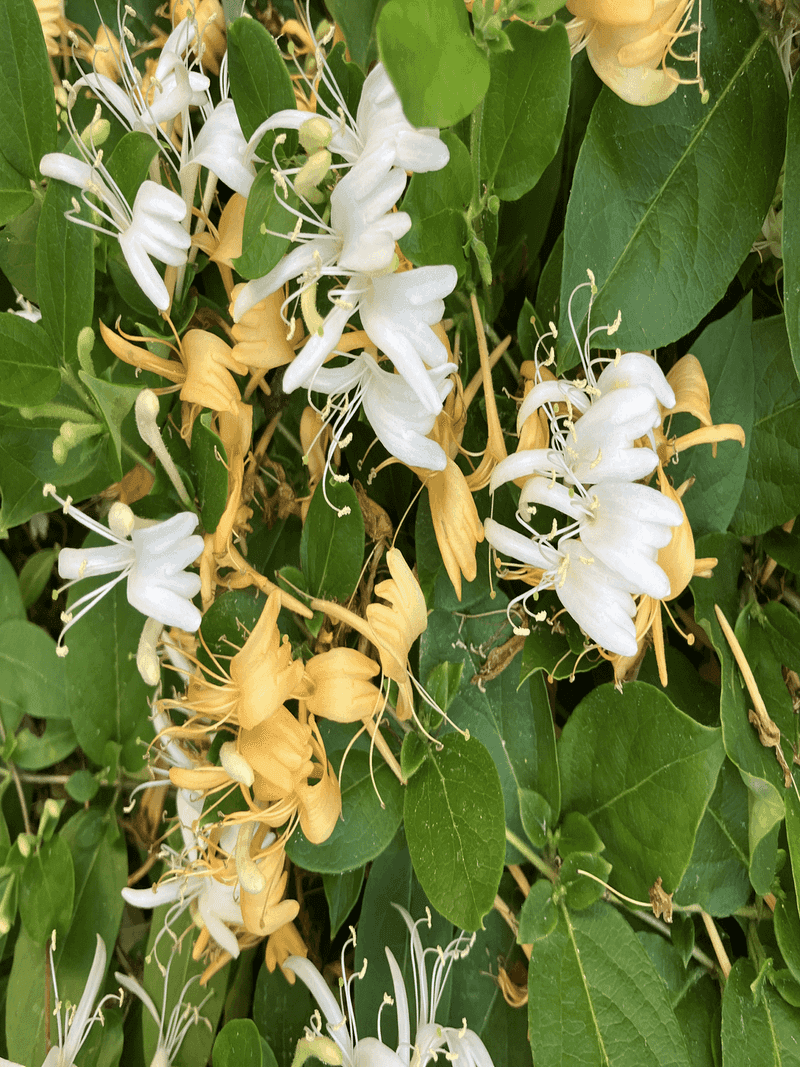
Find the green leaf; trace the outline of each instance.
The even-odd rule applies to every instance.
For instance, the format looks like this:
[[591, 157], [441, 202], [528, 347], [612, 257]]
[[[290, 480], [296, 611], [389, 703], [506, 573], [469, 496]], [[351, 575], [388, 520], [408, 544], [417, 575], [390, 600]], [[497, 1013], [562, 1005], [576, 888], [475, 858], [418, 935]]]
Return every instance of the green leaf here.
[[357, 902], [364, 882], [365, 868], [361, 867], [339, 874], [322, 874], [323, 886], [328, 906], [331, 934], [331, 939], [335, 938], [337, 933]]
[[659, 690], [643, 683], [631, 682], [620, 693], [609, 683], [590, 691], [571, 715], [558, 742], [564, 809], [576, 809], [587, 816], [607, 847], [603, 855], [614, 868], [614, 888], [641, 901], [660, 875], [667, 893], [675, 891], [688, 865], [700, 821], [713, 791], [724, 754], [720, 731], [701, 726], [676, 708]]
[[[684, 86], [656, 108], [632, 107], [605, 88], [595, 105], [577, 165], [566, 217], [559, 337], [560, 366], [571, 367], [578, 358], [567, 315], [569, 297], [575, 286], [586, 281], [587, 266], [594, 271], [599, 292], [591, 315], [594, 326], [613, 322], [621, 308], [623, 321], [614, 336], [596, 335], [595, 345], [641, 351], [662, 346], [687, 334], [720, 299], [751, 247], [772, 200], [784, 152], [786, 101], [785, 82], [767, 33], [759, 33], [753, 13], [735, 0], [719, 0], [703, 9], [703, 78], [711, 99], [703, 105], [697, 87]], [[585, 291], [575, 302], [573, 313], [580, 338], [584, 335], [588, 301]]]
[[772, 530], [765, 534], [762, 540], [762, 547], [766, 553], [780, 565], [796, 574], [800, 574], [800, 537], [796, 534], [779, 528]]
[[55, 929], [60, 937], [69, 930], [75, 889], [75, 873], [69, 845], [61, 837], [56, 836], [43, 843], [26, 865], [20, 880], [20, 914], [25, 930], [32, 941], [42, 946]]
[[[470, 1029], [481, 1038], [494, 1064], [518, 1067], [531, 1067], [530, 1045], [527, 1036], [526, 1013], [507, 1004], [497, 983], [484, 965], [490, 961], [503, 960], [507, 970], [512, 970], [517, 960], [524, 959], [520, 950], [514, 948], [514, 936], [499, 914], [494, 909], [484, 919], [484, 929], [477, 931], [475, 942], [468, 957], [461, 963], [454, 965], [451, 978], [449, 1018], [452, 1025], [458, 1027], [466, 1017]], [[505, 880], [501, 885], [501, 894], [506, 898]]]
[[518, 793], [520, 817], [524, 831], [530, 841], [538, 848], [544, 848], [548, 841], [548, 829], [551, 829], [555, 821], [552, 808], [546, 799], [533, 789], [519, 788]]
[[[342, 796], [342, 815], [329, 838], [320, 845], [310, 844], [298, 826], [287, 844], [286, 851], [292, 861], [307, 870], [325, 873], [340, 873], [362, 866], [380, 854], [393, 837], [401, 821], [403, 809], [403, 788], [390, 769], [374, 756], [374, 785], [370, 772], [370, 757], [368, 752], [357, 750], [348, 755], [341, 778]], [[343, 754], [329, 753], [329, 758], [335, 767], [339, 765]], [[376, 786], [384, 807], [376, 793]]]
[[731, 527], [740, 537], [762, 533], [793, 518], [800, 509], [800, 486], [796, 474], [800, 460], [800, 387], [792, 365], [789, 345], [783, 317], [756, 321], [753, 325], [753, 351], [759, 353], [756, 369], [754, 417], [745, 485]]
[[232, 22], [227, 29], [230, 88], [243, 134], [249, 139], [257, 127], [269, 116], [282, 109], [296, 109], [296, 103], [287, 67], [281, 56], [274, 37], [255, 19], [242, 17]]
[[71, 775], [65, 786], [66, 791], [72, 799], [81, 804], [91, 801], [96, 796], [99, 789], [99, 783], [89, 770], [82, 768]]
[[582, 871], [608, 882], [612, 868], [610, 863], [602, 856], [586, 852], [572, 852], [566, 858], [559, 869], [559, 882], [566, 890], [566, 904], [572, 910], [577, 911], [586, 909], [596, 902], [603, 895], [604, 889], [598, 882], [582, 873]]
[[[205, 988], [200, 987], [198, 980], [205, 967], [204, 962], [192, 960], [192, 949], [196, 931], [187, 907], [184, 912], [171, 922], [170, 928], [179, 940], [180, 948], [173, 951], [173, 940], [167, 932], [157, 944], [157, 938], [164, 932], [166, 916], [171, 909], [167, 905], [155, 910], [148, 938], [142, 984], [155, 1003], [160, 1006], [164, 995], [164, 981], [157, 959], [166, 967], [172, 954], [172, 961], [169, 971], [165, 1014], [167, 1018], [175, 1007], [187, 982], [194, 978], [183, 999], [185, 1006], [198, 1006], [210, 991], [211, 997], [200, 1010], [200, 1017], [208, 1019], [209, 1025], [192, 1025], [172, 1062], [172, 1067], [194, 1067], [208, 1062], [217, 1022], [222, 1011], [229, 976], [224, 970], [212, 976]], [[142, 1011], [142, 1037], [146, 1063], [151, 1063], [156, 1051], [158, 1039], [158, 1026], [148, 1011]]]
[[3, 392], [3, 403], [8, 405], [34, 407], [50, 400], [58, 391], [60, 384], [57, 355], [49, 336], [40, 324], [31, 322], [12, 313], [0, 313], [0, 376]]
[[412, 219], [412, 228], [400, 241], [401, 250], [415, 266], [435, 265], [449, 263], [455, 266], [460, 278], [464, 275], [468, 263], [463, 249], [468, 235], [464, 213], [471, 197], [471, 167], [469, 153], [461, 140], [453, 132], [447, 131], [441, 136], [450, 153], [450, 159], [446, 167], [439, 171], [427, 173], [414, 173], [403, 200], [403, 209]]
[[279, 1067], [290, 1067], [298, 1040], [303, 1037], [304, 1027], [308, 1025], [313, 1011], [316, 1006], [306, 986], [300, 980], [290, 985], [279, 966], [271, 974], [263, 964], [258, 974], [253, 1001], [252, 1016], [261, 1034], [269, 1043], [275, 1055]]
[[0, 268], [14, 287], [28, 300], [35, 304], [38, 303], [36, 288], [35, 256], [37, 229], [41, 211], [41, 201], [35, 198], [33, 204], [0, 231]]
[[562, 1064], [609, 1065], [616, 1067], [690, 1067], [684, 1042], [664, 985], [628, 923], [610, 905], [596, 904], [591, 909], [572, 915], [562, 904], [560, 922], [547, 937], [534, 942], [529, 968], [528, 1017], [535, 1067], [555, 1067]]
[[32, 0], [1, 0], [0, 5], [0, 124], [3, 134], [0, 150], [8, 162], [27, 179], [38, 179], [40, 157], [56, 148], [56, 117], [51, 73], [40, 20]]
[[549, 936], [555, 929], [559, 920], [559, 910], [553, 899], [553, 885], [546, 879], [540, 878], [534, 884], [524, 902], [519, 915], [519, 927], [517, 941], [521, 944], [532, 944]]
[[785, 898], [777, 900], [775, 907], [774, 920], [774, 926], [777, 942], [787, 966], [796, 980], [800, 982], [800, 916], [796, 896], [791, 893], [787, 893]]
[[570, 89], [570, 49], [564, 25], [557, 22], [544, 32], [522, 22], [509, 24], [507, 31], [513, 50], [494, 55], [490, 59], [490, 80], [483, 107], [481, 134], [481, 174], [490, 189], [503, 200], [516, 201], [536, 184], [558, 149], [566, 116]]
[[4, 553], [0, 551], [0, 625], [8, 621], [19, 620], [25, 620], [26, 616], [25, 605], [23, 601], [19, 582], [13, 566]]
[[330, 0], [329, 8], [336, 22], [340, 27], [344, 35], [350, 55], [354, 63], [366, 71], [377, 56], [376, 27], [378, 16], [385, 0]]
[[6, 160], [4, 156], [0, 155], [0, 225], [4, 225], [20, 215], [30, 207], [34, 198], [30, 186], [30, 181], [21, 174]]
[[[36, 251], [37, 294], [42, 315], [42, 324], [52, 340], [55, 350], [64, 363], [76, 363], [78, 359], [77, 345], [80, 331], [92, 323], [94, 300], [94, 236], [91, 230], [64, 216], [69, 209], [76, 189], [62, 182], [50, 181], [44, 199], [37, 236]], [[156, 143], [147, 135], [142, 134], [152, 145]]]
[[748, 792], [737, 769], [729, 760], [725, 760], [720, 771], [718, 782], [699, 827], [691, 860], [675, 895], [675, 902], [683, 906], [693, 904], [699, 905], [712, 916], [724, 917], [732, 914], [747, 903], [750, 893], [750, 884], [748, 875], [749, 851], [747, 832]]
[[[111, 739], [123, 746], [122, 761], [127, 770], [136, 771], [141, 767], [145, 757], [144, 747], [137, 742], [137, 738], [149, 738], [152, 733], [148, 720], [148, 691], [136, 668], [136, 655], [144, 617], [127, 602], [126, 583], [119, 583], [102, 598], [91, 611], [70, 629], [67, 640], [69, 653], [66, 659], [66, 693], [71, 711], [73, 728], [83, 750], [96, 763], [102, 766], [106, 743]], [[67, 605], [109, 579], [87, 580], [71, 590]], [[101, 543], [98, 535], [90, 534], [85, 543], [86, 547]]]
[[[110, 959], [118, 932], [124, 904], [120, 893], [127, 880], [127, 861], [125, 845], [117, 827], [115, 816], [95, 808], [79, 812], [58, 832], [71, 853], [75, 878], [74, 904], [71, 924], [63, 937], [57, 939], [53, 960], [61, 1002], [78, 1003], [83, 992], [95, 952], [97, 933], [103, 938]], [[15, 1005], [15, 1011], [6, 1013], [6, 1034], [9, 1058], [24, 1063], [41, 1063], [45, 1055], [45, 1017], [42, 1007], [44, 964], [42, 948], [33, 942], [23, 928], [17, 941], [8, 989], [8, 1002]]]
[[128, 204], [132, 207], [141, 184], [148, 178], [151, 163], [158, 153], [158, 141], [148, 133], [141, 131], [130, 131], [122, 136], [107, 159], [107, 168]]
[[588, 853], [599, 853], [604, 851], [605, 846], [599, 835], [588, 819], [578, 811], [570, 811], [565, 817], [559, 829], [558, 840], [558, 851], [560, 856], [565, 857], [575, 852]]
[[[233, 261], [236, 271], [247, 279], [263, 278], [276, 266], [288, 249], [290, 237], [297, 218], [284, 206], [287, 200], [279, 189], [269, 167], [264, 167], [256, 177], [247, 200], [243, 227], [242, 254]], [[290, 192], [287, 203], [297, 207], [297, 198]]]
[[113, 446], [113, 473], [119, 478], [123, 476], [122, 457], [122, 423], [133, 407], [142, 387], [118, 384], [91, 376], [81, 369], [78, 376], [96, 401]]
[[496, 768], [489, 753], [477, 739], [450, 733], [443, 739], [441, 752], [430, 748], [427, 761], [407, 785], [404, 809], [405, 828], [415, 872], [436, 910], [466, 930], [478, 929], [484, 916], [491, 908], [502, 873], [505, 850], [505, 822], [502, 790]]
[[693, 579], [692, 590], [695, 601], [695, 618], [707, 632], [720, 660], [721, 676], [720, 717], [726, 753], [739, 770], [749, 790], [749, 846], [750, 880], [757, 892], [764, 894], [770, 889], [777, 858], [777, 833], [784, 814], [783, 783], [773, 751], [762, 748], [747, 716], [747, 698], [736, 663], [715, 614], [714, 605], [718, 604], [730, 623], [738, 611], [737, 583], [742, 563], [742, 546], [734, 535], [711, 534], [699, 539], [696, 548], [699, 556], [714, 556], [719, 560], [710, 579]]
[[735, 964], [725, 984], [722, 1002], [722, 1051], [724, 1067], [747, 1067], [757, 1064], [761, 1067], [798, 1067], [800, 1063], [797, 1036], [800, 1031], [800, 1011], [787, 1005], [766, 983], [762, 986], [761, 996], [756, 998], [751, 989], [756, 976], [754, 969], [747, 959], [739, 959]]
[[51, 576], [53, 567], [58, 557], [58, 549], [43, 549], [35, 553], [26, 560], [19, 575], [19, 589], [25, 609], [30, 608], [39, 598]]
[[793, 82], [788, 114], [787, 129], [785, 175], [783, 190], [782, 235], [784, 308], [792, 357], [798, 378], [800, 378], [800, 83]]
[[357, 586], [363, 564], [365, 540], [364, 521], [355, 491], [349, 483], [330, 480], [327, 486], [328, 503], [320, 485], [313, 496], [303, 528], [300, 545], [301, 568], [308, 581], [310, 590], [315, 597], [334, 598], [345, 603]]
[[205, 412], [195, 422], [192, 434], [191, 454], [201, 508], [201, 517], [204, 528], [209, 531], [215, 530], [225, 510], [228, 492], [227, 453], [221, 439], [211, 428], [212, 412]]
[[69, 719], [50, 718], [43, 733], [39, 737], [26, 728], [20, 729], [15, 736], [15, 745], [13, 753], [13, 762], [21, 769], [29, 771], [40, 771], [51, 767], [71, 754], [78, 747], [78, 742]]
[[523, 650], [520, 671], [520, 686], [537, 672], [544, 672], [547, 676], [558, 680], [572, 678], [575, 674], [592, 670], [594, 665], [588, 657], [582, 655], [585, 648], [584, 639], [579, 627], [567, 613], [560, 617], [558, 630], [546, 622], [538, 624], [532, 623]]
[[412, 125], [442, 127], [453, 125], [471, 113], [484, 97], [489, 84], [489, 64], [487, 58], [470, 33], [468, 16], [461, 0], [440, 0], [432, 6], [427, 0], [388, 0], [378, 19], [377, 34], [380, 57], [401, 100], [405, 115]]
[[234, 1019], [226, 1024], [215, 1040], [212, 1059], [213, 1067], [262, 1067], [262, 1054], [261, 1039], [256, 1025], [251, 1019]]
[[46, 632], [32, 623], [20, 620], [11, 620], [0, 626], [0, 702], [4, 707], [4, 717], [7, 728], [15, 728], [25, 714], [35, 718], [68, 718], [70, 714], [69, 700], [65, 693], [65, 664], [56, 654], [55, 642]]
[[[725, 531], [731, 522], [744, 486], [747, 470], [753, 420], [753, 346], [751, 338], [752, 294], [748, 295], [735, 309], [722, 319], [708, 326], [692, 347], [692, 352], [700, 361], [709, 387], [712, 418], [716, 424], [738, 423], [745, 432], [745, 447], [734, 441], [717, 444], [715, 458], [710, 444], [697, 446], [682, 453], [677, 468], [671, 468], [671, 476], [677, 486], [693, 476], [695, 483], [682, 499], [695, 536], [716, 530]], [[684, 418], [680, 430], [696, 429], [696, 420]], [[671, 433], [680, 432], [674, 423]]]

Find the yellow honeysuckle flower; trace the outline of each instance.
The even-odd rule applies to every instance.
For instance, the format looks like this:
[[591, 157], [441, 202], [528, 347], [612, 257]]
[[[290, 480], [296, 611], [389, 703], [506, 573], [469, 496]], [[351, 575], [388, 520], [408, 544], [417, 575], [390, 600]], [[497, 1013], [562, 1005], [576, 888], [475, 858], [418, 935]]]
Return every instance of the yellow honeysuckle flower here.
[[276, 966], [281, 966], [283, 974], [291, 985], [295, 984], [296, 978], [295, 972], [283, 968], [283, 963], [291, 956], [307, 957], [308, 949], [293, 922], [285, 924], [269, 936], [265, 952], [265, 963], [269, 972], [274, 973]]
[[308, 709], [314, 716], [345, 723], [371, 718], [383, 707], [384, 701], [381, 690], [370, 680], [380, 673], [380, 667], [376, 662], [357, 650], [347, 647], [339, 647], [312, 657], [305, 665], [306, 676], [311, 684], [311, 692], [304, 698]]
[[197, 39], [200, 44], [196, 47], [203, 68], [216, 75], [220, 75], [220, 63], [227, 49], [225, 16], [220, 0], [170, 0], [170, 15], [173, 25], [177, 25], [184, 18], [193, 17], [197, 24]]

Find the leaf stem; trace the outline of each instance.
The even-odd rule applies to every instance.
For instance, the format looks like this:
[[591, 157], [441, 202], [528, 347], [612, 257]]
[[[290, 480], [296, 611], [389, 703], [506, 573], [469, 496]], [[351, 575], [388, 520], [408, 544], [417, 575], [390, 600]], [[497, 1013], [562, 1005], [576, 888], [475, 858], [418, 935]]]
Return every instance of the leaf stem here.
[[557, 876], [554, 870], [523, 840], [506, 826], [505, 836], [507, 841], [515, 847], [535, 868], [552, 882], [556, 881]]
[[[28, 835], [32, 833], [27, 807], [27, 803], [17, 769], [13, 761], [7, 760], [7, 764], [17, 792], [20, 804], [25, 831]], [[0, 738], [5, 746], [7, 735], [2, 720], [0, 720]]]

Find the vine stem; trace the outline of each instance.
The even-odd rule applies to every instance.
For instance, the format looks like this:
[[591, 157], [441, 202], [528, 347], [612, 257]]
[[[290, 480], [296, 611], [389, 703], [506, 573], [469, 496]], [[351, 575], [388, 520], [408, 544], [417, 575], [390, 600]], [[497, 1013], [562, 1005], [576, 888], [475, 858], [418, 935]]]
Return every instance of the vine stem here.
[[713, 921], [712, 917], [701, 909], [700, 914], [713, 947], [724, 979], [727, 980], [731, 970], [731, 965], [730, 960], [726, 952], [719, 934]]
[[[19, 799], [24, 824], [25, 832], [30, 835], [32, 831], [28, 813], [26, 800], [17, 768], [13, 762], [8, 761], [8, 768], [14, 782]], [[5, 745], [7, 735], [4, 725], [0, 719], [0, 738]]]
[[547, 877], [551, 882], [555, 881], [556, 875], [552, 868], [523, 840], [506, 826], [505, 836], [507, 841], [523, 854], [528, 861], [541, 873]]

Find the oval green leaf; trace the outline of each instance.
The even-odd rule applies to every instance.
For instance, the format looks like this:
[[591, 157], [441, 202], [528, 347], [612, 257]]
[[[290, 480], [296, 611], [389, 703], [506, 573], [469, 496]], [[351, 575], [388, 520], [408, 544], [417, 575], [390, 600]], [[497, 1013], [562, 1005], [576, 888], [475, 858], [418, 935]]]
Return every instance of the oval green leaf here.
[[58, 391], [61, 379], [58, 369], [58, 356], [49, 335], [41, 324], [28, 321], [13, 313], [0, 313], [0, 380], [4, 404], [17, 407], [35, 407], [49, 401]]

